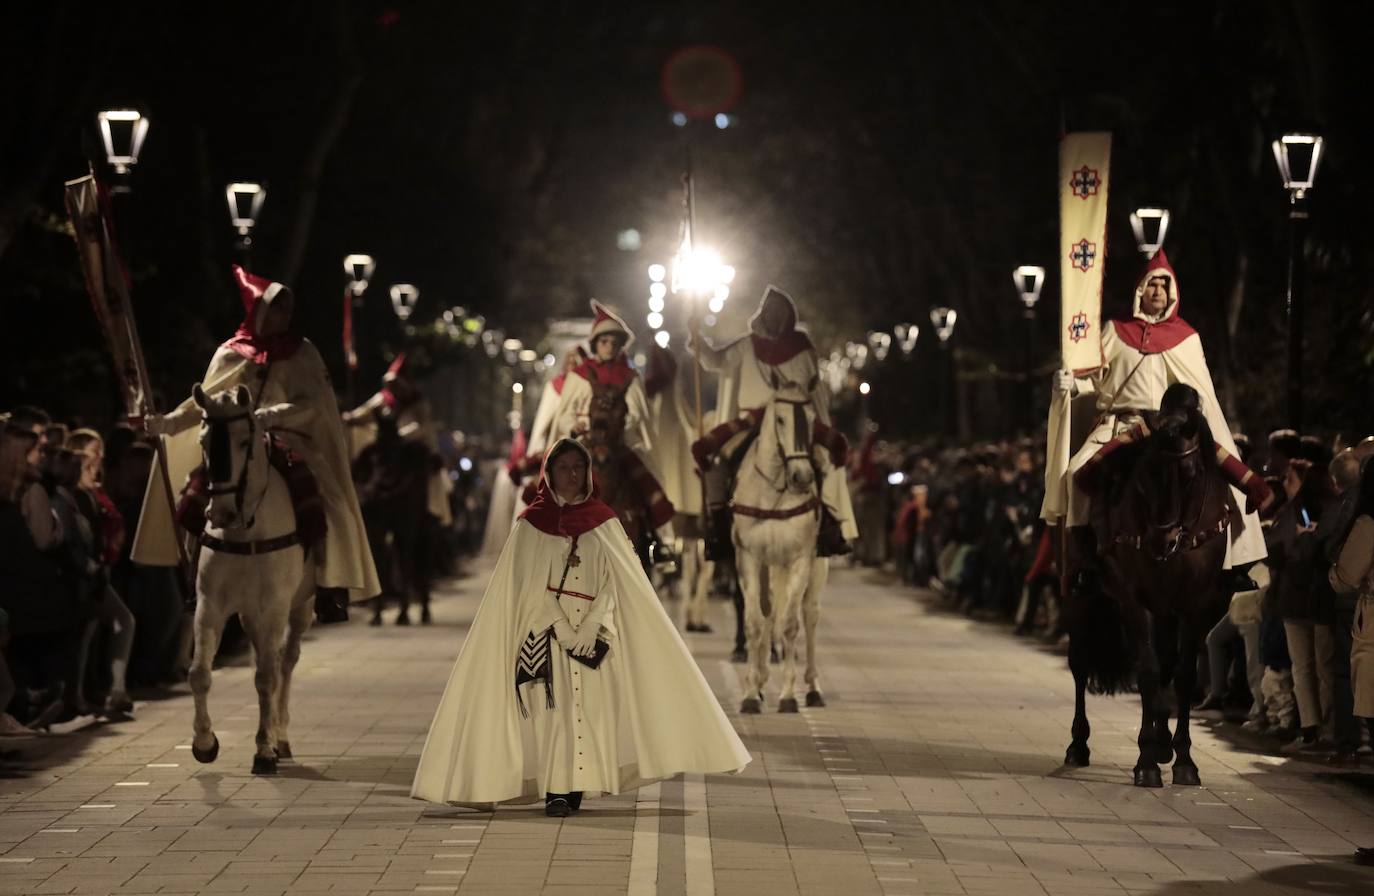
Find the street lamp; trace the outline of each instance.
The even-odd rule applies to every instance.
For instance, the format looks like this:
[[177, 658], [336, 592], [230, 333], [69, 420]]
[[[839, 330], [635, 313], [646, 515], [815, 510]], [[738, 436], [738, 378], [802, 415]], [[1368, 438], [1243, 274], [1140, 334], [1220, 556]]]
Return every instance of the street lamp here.
[[1303, 282], [1305, 278], [1302, 251], [1307, 219], [1306, 194], [1313, 187], [1324, 144], [1323, 137], [1309, 134], [1287, 134], [1273, 142], [1272, 146], [1279, 172], [1290, 195], [1288, 272], [1286, 298], [1288, 333], [1288, 347], [1287, 398], [1289, 425], [1301, 433], [1303, 411], [1302, 390]]
[[[1033, 361], [1035, 334], [1035, 307], [1039, 299], [1045, 276], [1044, 267], [1023, 265], [1014, 270], [1014, 281], [1025, 310], [1025, 317], [1027, 321], [1024, 366], [1025, 398], [1025, 408], [1027, 416], [1028, 430], [1033, 430], [1036, 418], [1034, 406]], [[1133, 225], [1137, 218], [1133, 214]], [[1164, 219], [1167, 223], [1167, 212]]]
[[1146, 207], [1136, 209], [1130, 216], [1131, 225], [1139, 251], [1149, 260], [1163, 246], [1171, 216], [1167, 209]]
[[344, 296], [342, 338], [346, 364], [347, 379], [346, 388], [347, 399], [351, 405], [354, 399], [354, 378], [358, 363], [354, 342], [353, 325], [353, 312], [355, 306], [361, 307], [361, 300], [375, 269], [375, 262], [372, 256], [363, 254], [348, 254], [342, 262], [347, 280]]
[[894, 331], [898, 345], [904, 357], [909, 356], [914, 349], [919, 335], [919, 327], [912, 322], [895, 324]]
[[950, 432], [954, 431], [953, 419], [956, 399], [955, 364], [952, 353], [948, 352], [948, 341], [952, 336], [958, 315], [954, 309], [942, 306], [934, 308], [930, 311], [930, 319], [935, 331], [945, 358], [947, 381], [944, 399], [945, 407], [944, 412], [945, 424]]
[[98, 113], [97, 117], [108, 162], [114, 169], [117, 175], [123, 176], [129, 174], [129, 169], [137, 163], [139, 154], [149, 128], [149, 119], [136, 110], [106, 110]]
[[243, 252], [245, 263], [249, 258], [252, 244], [251, 233], [261, 213], [267, 193], [265, 185], [253, 182], [236, 182], [226, 185], [226, 196], [231, 222], [239, 234], [238, 248]]
[[892, 336], [884, 331], [870, 331], [867, 335], [867, 343], [875, 360], [881, 362], [885, 360], [890, 350], [892, 342]]
[[393, 285], [389, 291], [393, 309], [398, 319], [403, 322], [410, 317], [418, 301], [420, 290], [412, 284], [402, 283]]

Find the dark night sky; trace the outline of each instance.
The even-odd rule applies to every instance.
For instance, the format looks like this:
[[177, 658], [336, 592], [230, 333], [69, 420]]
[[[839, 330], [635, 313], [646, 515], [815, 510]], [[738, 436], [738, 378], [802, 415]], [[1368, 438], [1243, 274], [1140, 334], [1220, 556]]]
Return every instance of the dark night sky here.
[[[340, 257], [356, 250], [376, 254], [380, 287], [405, 279], [423, 288], [419, 319], [461, 302], [528, 340], [540, 339], [546, 316], [580, 312], [591, 295], [617, 304], [642, 325], [646, 264], [669, 257], [678, 227], [678, 178], [686, 138], [694, 141], [701, 237], [740, 269], [729, 312], [738, 321], [770, 280], [794, 292], [824, 349], [946, 304], [961, 310], [957, 339], [965, 371], [1021, 370], [1024, 325], [1008, 273], [1019, 263], [1056, 265], [1055, 140], [1062, 126], [1115, 133], [1107, 311], [1118, 311], [1139, 268], [1126, 217], [1136, 204], [1167, 204], [1176, 215], [1169, 241], [1189, 317], [1203, 334], [1215, 374], [1246, 427], [1273, 426], [1279, 413], [1285, 201], [1267, 142], [1288, 127], [1320, 127], [1330, 150], [1313, 197], [1309, 342], [1315, 412], [1329, 428], [1369, 427], [1374, 320], [1370, 318], [1371, 140], [1364, 123], [1369, 67], [1352, 3], [1238, 2], [1070, 5], [1007, 2], [909, 5], [899, 16], [876, 4], [669, 4], [245, 3], [217, 15], [168, 4], [92, 11], [71, 2], [32, 7], [5, 35], [7, 127], [1, 128], [0, 323], [19, 346], [4, 360], [0, 407], [25, 399], [91, 418], [102, 414], [100, 351], [69, 240], [59, 232], [61, 180], [83, 173], [83, 148], [95, 155], [94, 111], [108, 105], [139, 105], [154, 122], [124, 217], [149, 361], [162, 388], [179, 393], [238, 319], [226, 272], [234, 251], [222, 197], [227, 179], [262, 178], [270, 187], [253, 266], [270, 276], [290, 276], [291, 239], [305, 238], [294, 282], [305, 301], [306, 326], [338, 376]], [[731, 129], [674, 128], [659, 90], [659, 69], [672, 51], [695, 42], [719, 45], [738, 58], [746, 85]], [[912, 362], [879, 373], [880, 418], [891, 431], [920, 430], [940, 364], [925, 334]], [[369, 294], [361, 348], [368, 381], [402, 340], [379, 288]], [[1007, 381], [971, 392], [984, 434], [999, 434], [1020, 393]], [[1037, 362], [1053, 365], [1056, 280], [1051, 272], [1038, 334]], [[302, 225], [312, 152], [322, 159], [312, 226]], [[618, 251], [614, 235], [629, 226], [645, 235], [640, 252]], [[1228, 329], [1226, 303], [1239, 284], [1245, 299]]]

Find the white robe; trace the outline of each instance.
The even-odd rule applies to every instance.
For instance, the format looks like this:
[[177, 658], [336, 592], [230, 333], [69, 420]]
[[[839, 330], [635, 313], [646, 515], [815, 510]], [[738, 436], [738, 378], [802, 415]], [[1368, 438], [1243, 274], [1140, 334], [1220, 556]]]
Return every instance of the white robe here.
[[538, 800], [549, 792], [618, 793], [684, 772], [719, 773], [740, 771], [751, 759], [657, 598], [618, 520], [612, 519], [581, 535], [576, 548], [582, 564], [571, 568], [564, 588], [596, 597], [596, 602], [565, 596], [559, 600], [574, 627], [589, 614], [599, 614], [612, 648], [596, 671], [569, 659], [557, 641], [551, 639], [554, 709], [546, 708], [543, 687], [537, 682], [521, 688], [529, 718], [520, 713], [514, 684], [517, 656], [528, 634], [547, 630], [557, 618], [548, 588], [558, 586], [571, 539], [545, 534], [523, 519], [517, 523], [496, 567], [433, 720], [414, 779], [411, 796], [433, 802], [479, 805]]
[[[1195, 332], [1167, 351], [1145, 354], [1121, 340], [1112, 324], [1102, 327], [1102, 352], [1107, 367], [1093, 377], [1075, 380], [1079, 394], [1097, 393], [1098, 422], [1073, 454], [1068, 436], [1069, 396], [1058, 392], [1051, 403], [1045, 496], [1040, 516], [1055, 524], [1067, 516], [1069, 527], [1089, 523], [1090, 496], [1078, 488], [1072, 477], [1113, 436], [1138, 421], [1136, 417], [1113, 413], [1118, 409], [1157, 410], [1166, 388], [1175, 383], [1185, 383], [1198, 391], [1202, 411], [1216, 441], [1234, 456], [1240, 456], [1217, 398], [1200, 338]], [[1241, 513], [1231, 520], [1226, 567], [1247, 563], [1267, 557], [1257, 513]], [[1245, 495], [1232, 487], [1237, 508], [1245, 508]]]
[[660, 481], [668, 499], [679, 514], [698, 516], [702, 513], [702, 488], [689, 447], [697, 437], [696, 426], [685, 411], [678, 380], [675, 375], [656, 395], [649, 399], [650, 429], [656, 463], [664, 476]]
[[[369, 598], [381, 592], [352, 480], [347, 443], [327, 369], [313, 344], [305, 339], [291, 357], [272, 363], [265, 383], [261, 377], [266, 369], [222, 345], [213, 357], [201, 384], [210, 395], [243, 384], [253, 392], [259, 410], [272, 411], [276, 419], [273, 431], [297, 454], [304, 458], [318, 484], [328, 526], [323, 552], [316, 553], [318, 586], [348, 588], [355, 598]], [[172, 566], [178, 562], [175, 530], [160, 473], [155, 466], [150, 476], [132, 550], [132, 560], [147, 566]], [[169, 477], [173, 489], [179, 492], [191, 471], [202, 461], [198, 438], [201, 412], [189, 398], [166, 416], [171, 434], [162, 437], [166, 448]]]
[[[719, 349], [701, 345], [696, 352], [704, 369], [720, 375], [716, 425], [731, 421], [750, 411], [766, 407], [773, 399], [775, 392], [800, 401], [809, 396], [818, 421], [830, 425], [828, 402], [820, 384], [818, 361], [814, 350], [803, 351], [779, 365], [765, 365], [756, 355], [752, 340], [746, 335]], [[859, 533], [846, 475], [826, 475], [822, 487], [822, 501], [839, 522], [843, 537], [849, 541], [857, 540]], [[782, 387], [776, 391], [764, 376], [777, 379]]]

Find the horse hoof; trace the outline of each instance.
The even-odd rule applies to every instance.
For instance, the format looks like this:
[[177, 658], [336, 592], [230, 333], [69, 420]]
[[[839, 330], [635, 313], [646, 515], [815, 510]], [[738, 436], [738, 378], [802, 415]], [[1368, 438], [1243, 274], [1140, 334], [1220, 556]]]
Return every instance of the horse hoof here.
[[778, 706], [778, 712], [783, 713], [797, 713], [799, 709], [798, 701], [793, 697], [781, 699]]
[[260, 755], [255, 755], [251, 773], [254, 775], [276, 775], [278, 771], [278, 759], [274, 756], [269, 757]]
[[811, 690], [806, 695], [805, 699], [807, 707], [825, 707], [826, 703], [821, 693], [817, 690]]
[[1082, 767], [1088, 767], [1090, 764], [1090, 750], [1085, 744], [1081, 745], [1071, 744], [1067, 749], [1064, 762], [1065, 766]]
[[1175, 765], [1172, 770], [1172, 774], [1173, 784], [1177, 786], [1201, 786], [1200, 778], [1198, 769], [1194, 766], [1187, 766]]
[[1147, 768], [1136, 768], [1134, 771], [1133, 782], [1136, 787], [1163, 788], [1162, 771], [1158, 768]]
[[748, 661], [748, 657], [747, 650], [743, 647], [735, 647], [731, 654], [730, 661], [733, 663], [744, 663]]
[[218, 757], [220, 746], [217, 736], [211, 735], [214, 739], [210, 748], [203, 750], [196, 747], [193, 742], [191, 753], [196, 760], [202, 763], [213, 763]]
[[277, 743], [276, 752], [278, 759], [288, 760], [293, 759], [293, 754], [289, 742], [284, 740]]
[[746, 698], [742, 701], [740, 709], [740, 714], [757, 714], [761, 713], [761, 699], [750, 697], [752, 698]]

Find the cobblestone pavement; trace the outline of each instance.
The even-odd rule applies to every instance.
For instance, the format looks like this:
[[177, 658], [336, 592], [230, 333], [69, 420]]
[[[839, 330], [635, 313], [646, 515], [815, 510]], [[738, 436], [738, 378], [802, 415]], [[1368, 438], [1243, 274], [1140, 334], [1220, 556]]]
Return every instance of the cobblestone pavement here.
[[1204, 788], [1132, 789], [1136, 702], [1092, 700], [1094, 765], [1081, 771], [1060, 769], [1073, 694], [1063, 659], [1011, 638], [1005, 630], [943, 613], [875, 574], [838, 569], [827, 592], [821, 642], [826, 709], [738, 718], [736, 670], [726, 660], [733, 617], [726, 604], [712, 604], [717, 635], [689, 635], [689, 643], [756, 759], [742, 776], [687, 776], [631, 794], [588, 801], [580, 816], [559, 822], [528, 808], [481, 814], [411, 801], [407, 790], [430, 717], [482, 590], [481, 573], [453, 583], [436, 599], [434, 627], [368, 627], [362, 619], [313, 631], [297, 674], [291, 739], [298, 758], [273, 779], [248, 776], [256, 717], [251, 670], [241, 665], [217, 670], [210, 704], [223, 748], [216, 764], [199, 765], [188, 751], [192, 708], [189, 693], [139, 707], [135, 721], [24, 743], [30, 773], [0, 781], [0, 893], [525, 893], [818, 894], [1171, 894], [1374, 893], [1374, 873], [1347, 863], [1356, 843], [1374, 844], [1374, 797], [1310, 763], [1239, 751], [1203, 728], [1196, 741]]

